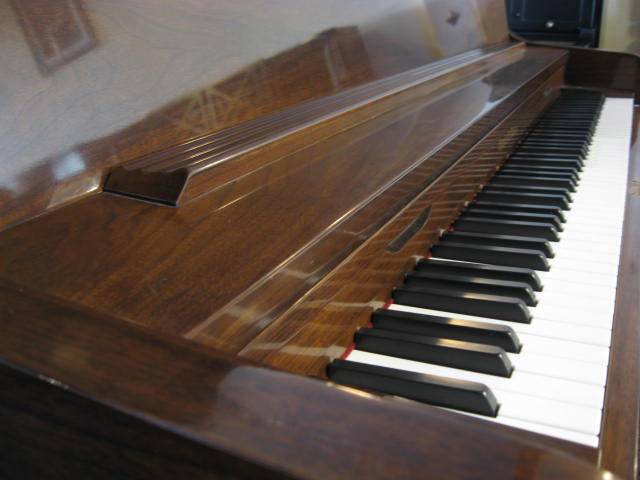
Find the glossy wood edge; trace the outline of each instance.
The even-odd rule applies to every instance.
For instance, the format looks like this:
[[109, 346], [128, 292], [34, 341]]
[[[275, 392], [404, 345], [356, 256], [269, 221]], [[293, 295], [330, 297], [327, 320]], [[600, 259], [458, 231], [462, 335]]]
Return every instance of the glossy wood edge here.
[[187, 478], [192, 479], [293, 478], [277, 470], [252, 463], [219, 449], [215, 449], [139, 418], [133, 413], [98, 402], [47, 377], [7, 365], [0, 361], [0, 389], [3, 393], [0, 403], [0, 446], [2, 450], [0, 465], [0, 478], [33, 480], [89, 478], [93, 480], [111, 480], [115, 478], [144, 480]]
[[600, 89], [603, 93], [614, 95], [625, 92], [633, 92], [636, 99], [640, 99], [640, 56], [634, 53], [609, 51], [598, 49], [592, 49], [574, 46], [556, 45], [551, 43], [527, 41], [515, 34], [511, 33], [511, 38], [517, 41], [523, 41], [530, 47], [537, 47], [561, 49], [568, 53], [567, 70], [565, 81], [568, 86]]
[[640, 369], [640, 356], [638, 352], [640, 341], [640, 255], [638, 251], [640, 244], [640, 196], [632, 190], [633, 182], [640, 182], [640, 106], [634, 109], [634, 127], [633, 142], [630, 153], [629, 186], [626, 202], [622, 244], [610, 358], [599, 457], [599, 464], [624, 478], [637, 479], [639, 410], [640, 392], [638, 373]]
[[[38, 446], [52, 451], [25, 450], [18, 442], [4, 442], [3, 450], [10, 462], [1, 468], [10, 469], [13, 462], [55, 458], [52, 468], [36, 478], [57, 478], [65, 472], [96, 472], [92, 465], [108, 468], [103, 462], [123, 454], [117, 461], [132, 468], [133, 478], [151, 478], [143, 468], [145, 460], [173, 444], [178, 452], [187, 451], [177, 436], [205, 447], [219, 463], [210, 471], [202, 471], [203, 449], [195, 453], [186, 469], [199, 478], [250, 478], [260, 471], [270, 478], [290, 477], [307, 479], [382, 478], [424, 478], [425, 472], [437, 478], [475, 478], [478, 470], [493, 478], [605, 479], [608, 474], [583, 461], [538, 444], [487, 429], [483, 422], [397, 399], [376, 397], [315, 380], [259, 367], [175, 338], [168, 338], [112, 318], [76, 308], [3, 281], [0, 285], [3, 334], [0, 350], [2, 383], [17, 386], [17, 392], [1, 400], [0, 415], [17, 415], [19, 420], [8, 423], [17, 430], [32, 429], [40, 435]], [[180, 458], [164, 458], [166, 469], [153, 478], [177, 478], [185, 467]], [[82, 449], [83, 440], [93, 447], [98, 437], [102, 454], [87, 450], [90, 459], [69, 451], [56, 458], [55, 449]], [[100, 430], [89, 431], [73, 420], [70, 427], [64, 421], [77, 416]], [[51, 411], [43, 410], [40, 396], [61, 399], [61, 404], [45, 402]], [[22, 439], [24, 432], [10, 430], [8, 438]], [[132, 440], [142, 442], [131, 453]], [[36, 380], [24, 380], [24, 374]]]
[[524, 43], [509, 43], [465, 53], [314, 101], [210, 135], [203, 136], [116, 167], [109, 173], [103, 190], [175, 205], [182, 204], [235, 179], [248, 171], [256, 170], [283, 156], [332, 136], [346, 128], [350, 128], [417, 98], [423, 100], [430, 95], [441, 95], [443, 86], [453, 89], [458, 87], [452, 80], [464, 77], [479, 77], [522, 59], [524, 51]]

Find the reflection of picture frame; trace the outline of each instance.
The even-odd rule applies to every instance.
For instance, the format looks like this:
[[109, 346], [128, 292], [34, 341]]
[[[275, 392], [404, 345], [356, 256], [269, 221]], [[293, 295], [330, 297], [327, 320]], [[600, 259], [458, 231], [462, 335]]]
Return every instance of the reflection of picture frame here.
[[38, 67], [42, 74], [47, 75], [94, 48], [98, 43], [87, 13], [81, 0], [9, 0], [12, 6], [37, 63]]

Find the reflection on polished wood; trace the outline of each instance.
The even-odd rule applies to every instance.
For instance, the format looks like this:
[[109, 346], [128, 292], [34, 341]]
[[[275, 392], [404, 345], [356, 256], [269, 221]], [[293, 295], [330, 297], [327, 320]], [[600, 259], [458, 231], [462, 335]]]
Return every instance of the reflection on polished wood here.
[[[271, 9], [260, 0], [215, 3], [199, 0], [185, 4], [164, 0], [132, 3], [126, 0], [100, 0], [91, 2], [84, 11], [103, 45], [57, 70], [53, 76], [43, 79], [23, 44], [23, 34], [8, 4], [0, 5], [3, 99], [0, 128], [0, 167], [3, 174], [0, 185], [0, 228], [99, 190], [109, 167], [266, 115], [451, 56], [505, 40], [508, 32], [500, 17], [504, 9], [492, 0], [430, 2], [430, 8], [412, 0], [398, 0], [391, 7], [387, 0], [369, 0], [364, 10], [357, 2], [288, 0]], [[46, 25], [50, 12], [44, 9], [42, 22], [32, 13], [30, 17], [33, 25]], [[452, 10], [462, 14], [456, 23], [447, 22]], [[34, 31], [34, 35], [47, 38], [48, 32]]]
[[[7, 278], [29, 284], [41, 291], [171, 333], [205, 338], [210, 345], [229, 351], [238, 351], [379, 227], [457, 158], [459, 152], [470, 147], [561, 65], [561, 53], [539, 49], [514, 64], [476, 79], [477, 70], [458, 78], [468, 82], [464, 87], [453, 88], [447, 74], [446, 87], [440, 86], [436, 100], [422, 92], [389, 101], [397, 107], [340, 131], [327, 139], [277, 159], [261, 169], [245, 173], [244, 167], [234, 172], [239, 178], [177, 210], [110, 195], [93, 196], [36, 221], [14, 227], [0, 237], [0, 247], [5, 253], [0, 268]], [[496, 142], [505, 145], [487, 160], [492, 167], [502, 159], [513, 142], [499, 137]], [[452, 146], [440, 144], [461, 131], [466, 131]], [[467, 186], [467, 199], [482, 181], [480, 177]], [[511, 125], [506, 133], [512, 136], [525, 130]], [[78, 253], [94, 260], [77, 262]], [[486, 106], [503, 99], [493, 111]], [[515, 90], [511, 98], [500, 97]]]
[[[602, 467], [628, 479], [634, 475], [638, 388], [637, 378], [638, 303], [638, 196], [629, 196], [622, 267], [602, 446], [595, 449], [465, 417], [417, 403], [339, 387], [324, 380], [324, 366], [350, 343], [355, 327], [366, 324], [370, 310], [386, 300], [391, 289], [502, 162], [563, 85], [571, 84], [625, 96], [638, 89], [638, 57], [529, 45], [507, 36], [503, 0], [384, 0], [358, 1], [205, 2], [70, 0], [50, 2], [41, 10], [39, 1], [25, 2], [30, 28], [8, 4], [0, 4], [0, 96], [0, 388], [7, 392], [0, 404], [0, 442], [12, 461], [0, 463], [1, 477], [58, 478], [63, 474], [89, 478], [425, 478], [473, 478], [480, 470], [492, 478], [613, 478]], [[62, 46], [65, 40], [48, 30], [46, 17], [63, 18], [76, 7], [100, 44], [64, 62], [52, 61], [45, 77], [29, 47], [39, 40]], [[426, 225], [393, 253], [386, 246], [429, 207]], [[601, 57], [614, 70], [593, 69]]]
[[[446, 88], [452, 90], [459, 85], [459, 78], [481, 76], [522, 59], [522, 49], [516, 45], [507, 45], [479, 51], [472, 55], [462, 55], [447, 62], [439, 62], [360, 87], [291, 109], [230, 129], [209, 136], [199, 137], [184, 144], [128, 163], [110, 173], [105, 186], [106, 190], [170, 204], [180, 204], [233, 181], [248, 172], [258, 172], [264, 177], [264, 170], [271, 169], [275, 161], [302, 148], [307, 148], [344, 130], [363, 123], [373, 117], [382, 117], [391, 110], [407, 109], [417, 102], [423, 102], [429, 97], [441, 96]], [[331, 112], [341, 112], [337, 116]]]
[[10, 0], [10, 3], [23, 30], [25, 39], [29, 44], [40, 72], [44, 75], [49, 75], [58, 69], [95, 48], [98, 44], [94, 31], [82, 0], [32, 0], [26, 1]]

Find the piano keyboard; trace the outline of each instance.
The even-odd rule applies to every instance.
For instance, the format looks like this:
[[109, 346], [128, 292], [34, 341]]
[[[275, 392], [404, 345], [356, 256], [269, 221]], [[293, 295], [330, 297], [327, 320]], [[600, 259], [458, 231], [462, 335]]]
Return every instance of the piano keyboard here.
[[394, 303], [373, 313], [371, 326], [357, 331], [354, 349], [327, 367], [328, 377], [337, 382], [403, 396], [511, 426], [597, 447], [605, 389], [621, 241], [633, 105], [632, 99], [602, 98], [598, 95], [565, 91], [493, 178], [432, 249], [430, 258], [420, 260], [403, 285], [394, 289]]

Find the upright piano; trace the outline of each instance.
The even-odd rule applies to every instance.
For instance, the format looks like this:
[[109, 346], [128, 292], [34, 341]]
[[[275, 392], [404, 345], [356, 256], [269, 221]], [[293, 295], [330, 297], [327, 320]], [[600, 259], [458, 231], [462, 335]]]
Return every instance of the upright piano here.
[[307, 479], [388, 478], [631, 479], [637, 476], [640, 195], [638, 130], [640, 75], [637, 55], [527, 43], [507, 32], [503, 0], [410, 0], [326, 1], [12, 0], [0, 4], [0, 136], [0, 477], [9, 479], [294, 478]]

